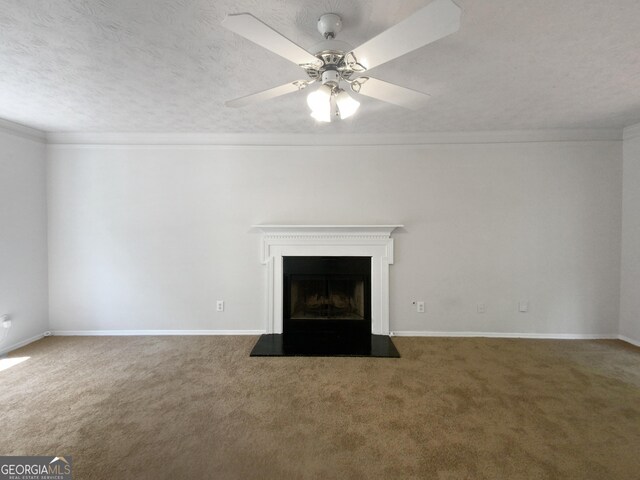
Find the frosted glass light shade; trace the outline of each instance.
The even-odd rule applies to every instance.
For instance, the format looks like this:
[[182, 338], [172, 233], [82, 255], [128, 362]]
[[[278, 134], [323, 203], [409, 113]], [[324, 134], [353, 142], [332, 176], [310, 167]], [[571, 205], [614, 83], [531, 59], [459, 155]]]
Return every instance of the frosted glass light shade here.
[[336, 97], [336, 102], [341, 119], [345, 119], [351, 116], [359, 109], [360, 103], [356, 100], [351, 97], [346, 91], [342, 90]]
[[310, 93], [307, 97], [307, 102], [312, 111], [311, 116], [319, 121], [326, 122], [331, 122], [331, 97], [332, 91], [330, 87], [326, 85], [322, 85], [316, 90]]
[[315, 120], [322, 122], [331, 122], [331, 118], [330, 111], [326, 111], [328, 112], [312, 112], [311, 115]]

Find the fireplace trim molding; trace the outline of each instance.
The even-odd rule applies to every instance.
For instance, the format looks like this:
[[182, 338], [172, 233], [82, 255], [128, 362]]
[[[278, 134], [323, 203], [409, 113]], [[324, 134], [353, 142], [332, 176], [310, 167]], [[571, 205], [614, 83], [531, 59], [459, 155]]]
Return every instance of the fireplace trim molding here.
[[267, 305], [266, 334], [280, 334], [283, 330], [283, 257], [288, 256], [371, 256], [371, 299], [372, 334], [389, 335], [389, 265], [394, 264], [394, 241], [390, 234], [396, 229], [404, 226], [399, 225], [255, 225], [251, 226], [262, 233], [261, 252], [261, 263], [267, 266]]

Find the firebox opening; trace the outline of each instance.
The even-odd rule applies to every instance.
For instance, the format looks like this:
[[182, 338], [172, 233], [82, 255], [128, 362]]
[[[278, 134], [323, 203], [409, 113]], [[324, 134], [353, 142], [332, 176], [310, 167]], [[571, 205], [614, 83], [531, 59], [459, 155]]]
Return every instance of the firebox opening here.
[[283, 311], [283, 322], [284, 332], [342, 331], [356, 331], [371, 334], [371, 257], [283, 257], [284, 286]]

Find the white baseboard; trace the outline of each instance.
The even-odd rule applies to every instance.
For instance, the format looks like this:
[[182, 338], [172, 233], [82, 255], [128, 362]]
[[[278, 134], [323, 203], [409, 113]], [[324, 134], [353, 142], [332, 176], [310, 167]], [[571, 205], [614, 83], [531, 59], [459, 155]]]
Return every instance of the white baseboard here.
[[3, 347], [1, 347], [0, 351], [0, 355], [4, 355], [12, 351], [25, 346], [29, 344], [39, 340], [44, 337], [43, 333], [36, 335], [27, 339], [11, 345]]
[[260, 335], [266, 332], [263, 330], [53, 330], [52, 334], [58, 336], [163, 336], [204, 335]]
[[[640, 346], [640, 342], [627, 337], [615, 334], [574, 334], [552, 333], [516, 333], [494, 332], [445, 332], [423, 331], [393, 331], [390, 336], [417, 337], [471, 337], [504, 338], [545, 339], [580, 339], [584, 340], [595, 339], [619, 339], [635, 345]], [[53, 330], [52, 334], [58, 336], [155, 336], [212, 335], [263, 335], [265, 330]], [[40, 335], [8, 348], [8, 350], [13, 350], [41, 338], [44, 335]]]
[[[515, 333], [493, 332], [443, 332], [421, 331], [393, 331], [390, 336], [407, 337], [475, 337], [498, 338], [547, 339], [579, 339], [584, 340], [607, 339], [618, 339], [635, 346], [640, 347], [640, 341], [631, 338], [623, 335], [611, 334], [571, 334], [549, 333]], [[164, 336], [173, 335], [177, 336], [186, 335], [257, 335], [265, 334], [265, 330], [57, 330], [50, 333], [59, 336]], [[27, 339], [0, 349], [0, 355], [4, 355], [12, 351], [44, 338], [44, 334], [39, 334]]]
[[584, 340], [593, 339], [617, 339], [620, 337], [616, 334], [582, 334], [560, 333], [518, 333], [496, 332], [444, 332], [422, 331], [395, 331], [390, 334], [394, 336], [419, 337], [475, 337], [498, 338], [512, 338], [535, 339], [580, 339]]
[[623, 341], [638, 347], [640, 347], [640, 340], [636, 340], [631, 338], [624, 335], [619, 335], [618, 338]]

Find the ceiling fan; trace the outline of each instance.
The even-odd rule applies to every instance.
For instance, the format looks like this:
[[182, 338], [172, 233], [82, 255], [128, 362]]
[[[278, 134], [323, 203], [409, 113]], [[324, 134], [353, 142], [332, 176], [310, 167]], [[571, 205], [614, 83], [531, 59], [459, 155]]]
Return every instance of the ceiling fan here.
[[322, 85], [310, 93], [307, 98], [312, 117], [321, 122], [328, 122], [336, 118], [346, 119], [356, 112], [360, 104], [342, 88], [341, 84], [348, 85], [353, 92], [410, 109], [420, 109], [428, 99], [429, 95], [362, 74], [373, 68], [456, 32], [460, 25], [461, 9], [451, 0], [435, 0], [402, 21], [354, 49], [347, 43], [334, 39], [342, 28], [341, 18], [336, 14], [328, 13], [321, 16], [318, 22], [318, 29], [325, 39], [309, 52], [291, 41], [249, 13], [231, 14], [223, 20], [222, 25], [228, 29], [300, 66], [306, 73], [308, 78], [291, 82], [280, 86], [225, 102], [227, 107], [242, 107], [304, 89], [319, 81]]

